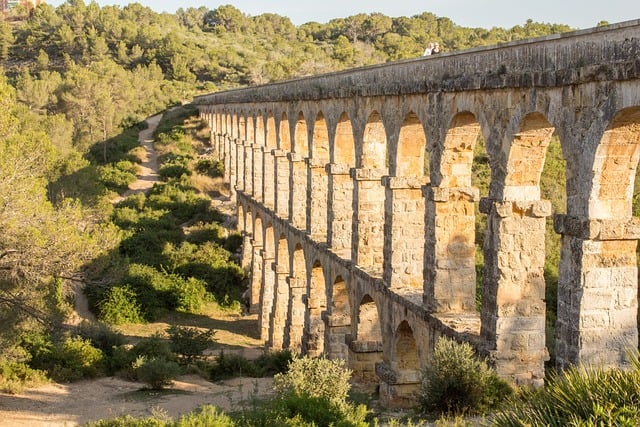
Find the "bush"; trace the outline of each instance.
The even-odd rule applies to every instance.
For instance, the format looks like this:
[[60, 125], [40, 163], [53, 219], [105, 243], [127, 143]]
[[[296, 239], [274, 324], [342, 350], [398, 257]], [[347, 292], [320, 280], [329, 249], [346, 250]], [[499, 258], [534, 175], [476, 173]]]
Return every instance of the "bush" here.
[[325, 399], [332, 404], [343, 409], [348, 406], [346, 401], [350, 388], [351, 369], [346, 368], [344, 360], [333, 360], [321, 358], [298, 357], [294, 356], [288, 366], [288, 372], [274, 375], [274, 388], [278, 394], [290, 394]]
[[123, 334], [116, 331], [108, 324], [101, 322], [92, 323], [84, 320], [81, 324], [76, 327], [75, 332], [78, 336], [89, 340], [93, 346], [101, 350], [104, 354], [109, 356], [113, 353], [114, 349], [125, 344], [126, 340]]
[[137, 165], [129, 161], [124, 160], [116, 163], [98, 167], [99, 180], [108, 188], [116, 190], [123, 190], [136, 180]]
[[160, 334], [157, 333], [142, 340], [135, 345], [134, 346], [131, 351], [136, 357], [143, 356], [149, 359], [157, 359], [174, 360], [174, 355], [171, 350], [169, 342], [163, 338]]
[[481, 413], [488, 409], [494, 408], [497, 404], [513, 392], [511, 388], [505, 381], [498, 378], [485, 362], [477, 359], [473, 349], [470, 344], [466, 343], [459, 344], [452, 340], [441, 337], [437, 343], [430, 363], [422, 372], [420, 388], [420, 406], [424, 413]]
[[180, 370], [179, 366], [176, 362], [160, 358], [156, 358], [148, 359], [142, 356], [136, 361], [136, 375], [139, 381], [143, 382], [150, 386], [150, 389], [159, 390], [172, 384], [174, 379], [180, 374]]
[[205, 350], [210, 347], [213, 342], [213, 336], [215, 332], [212, 330], [202, 331], [197, 328], [183, 327], [173, 325], [167, 329], [170, 341], [170, 347], [173, 352], [183, 357], [188, 363], [203, 356]]
[[249, 427], [258, 426], [313, 426], [366, 427], [370, 425], [366, 420], [367, 412], [365, 404], [355, 407], [348, 405], [337, 405], [323, 397], [292, 394], [287, 394], [259, 404], [251, 409], [239, 414], [236, 419], [236, 425]]
[[66, 337], [56, 344], [49, 339], [44, 337], [40, 340], [25, 345], [33, 356], [29, 364], [32, 368], [44, 370], [55, 380], [61, 382], [70, 382], [85, 378], [93, 378], [103, 373], [104, 363], [102, 351], [92, 346], [89, 340], [78, 337]]
[[202, 306], [207, 299], [206, 282], [192, 277], [184, 279], [176, 275], [174, 275], [173, 293], [175, 300], [175, 309], [183, 311], [193, 313], [197, 312]]
[[25, 363], [8, 361], [0, 362], [0, 391], [11, 394], [17, 394], [22, 392], [25, 387], [29, 387], [45, 383], [47, 379], [44, 371], [33, 369]]
[[129, 286], [114, 286], [109, 289], [98, 303], [99, 317], [102, 321], [115, 325], [127, 323], [139, 323], [145, 320], [142, 314], [140, 306], [137, 301], [137, 293]]
[[189, 176], [193, 173], [186, 167], [182, 165], [174, 164], [168, 164], [170, 165], [163, 166], [159, 169], [158, 173], [161, 178], [166, 181], [172, 178], [179, 178], [184, 175]]
[[241, 356], [232, 354], [228, 355], [223, 352], [220, 352], [210, 370], [210, 380], [215, 381], [236, 377], [259, 377], [259, 372], [254, 363]]
[[572, 367], [561, 374], [550, 375], [544, 388], [539, 390], [525, 390], [516, 398], [512, 398], [505, 407], [506, 409], [496, 415], [493, 422], [495, 426], [501, 427], [538, 425], [607, 426], [640, 426], [640, 413], [637, 406], [640, 401], [640, 362], [636, 351], [631, 359], [633, 366], [630, 370]]
[[183, 415], [175, 422], [167, 421], [153, 417], [142, 419], [137, 419], [128, 415], [109, 420], [101, 420], [87, 424], [86, 427], [233, 427], [235, 424], [231, 418], [211, 405], [204, 405], [197, 410]]

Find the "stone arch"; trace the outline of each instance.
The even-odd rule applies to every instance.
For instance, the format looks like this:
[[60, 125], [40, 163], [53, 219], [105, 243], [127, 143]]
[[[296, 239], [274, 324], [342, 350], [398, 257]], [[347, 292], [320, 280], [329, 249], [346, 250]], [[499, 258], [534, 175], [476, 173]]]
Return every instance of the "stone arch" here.
[[275, 259], [275, 252], [276, 246], [274, 229], [273, 224], [268, 222], [264, 230], [264, 241], [262, 253], [262, 290], [260, 300], [261, 313], [259, 321], [261, 337], [268, 345], [271, 340], [270, 331], [270, 324], [272, 315], [272, 311], [274, 307], [276, 275], [273, 266]]
[[309, 149], [308, 130], [306, 121], [303, 112], [299, 112], [295, 125], [293, 145], [294, 149], [293, 151], [304, 159], [305, 158], [309, 157]]
[[350, 118], [346, 112], [343, 112], [339, 118], [336, 128], [333, 149], [333, 163], [350, 167], [354, 167], [356, 163], [355, 154], [355, 144], [353, 130]]
[[285, 151], [291, 151], [291, 140], [289, 122], [286, 112], [283, 112], [279, 125], [279, 132], [278, 149]]
[[597, 172], [594, 177], [589, 209], [590, 216], [597, 218], [628, 218], [632, 216], [632, 206], [635, 176], [640, 156], [640, 107], [634, 107], [621, 110], [613, 118], [602, 137], [595, 156], [593, 170]]
[[415, 113], [411, 110], [405, 117], [400, 130], [398, 140], [397, 154], [391, 163], [393, 169], [390, 173], [394, 176], [415, 176], [417, 177], [428, 176], [429, 167], [428, 156], [426, 150], [426, 135], [422, 123]]
[[330, 312], [326, 318], [325, 333], [325, 346], [327, 349], [327, 357], [331, 359], [339, 359], [348, 360], [348, 348], [346, 342], [346, 337], [350, 334], [351, 328], [351, 308], [349, 296], [349, 288], [346, 282], [340, 274], [335, 279], [331, 288]]
[[433, 240], [435, 244], [425, 246], [425, 263], [424, 302], [428, 310], [435, 312], [460, 312], [475, 311], [476, 247], [476, 203], [479, 198], [479, 189], [472, 186], [472, 168], [474, 157], [474, 150], [480, 134], [480, 125], [473, 113], [466, 111], [455, 114], [451, 121], [445, 137], [440, 156], [435, 159], [437, 166], [431, 170], [431, 185], [428, 190], [426, 203], [427, 219], [426, 230], [427, 240]]
[[267, 116], [266, 127], [266, 139], [265, 143], [266, 147], [270, 149], [274, 149], [278, 147], [277, 139], [276, 126], [275, 119], [272, 111], [269, 111]]
[[357, 335], [356, 339], [360, 341], [382, 341], [382, 336], [378, 310], [377, 305], [371, 296], [367, 294], [362, 299], [359, 306], [358, 312]]
[[593, 173], [586, 210], [579, 206], [573, 210], [586, 216], [560, 216], [556, 218], [556, 229], [563, 234], [562, 242], [561, 265], [558, 281], [558, 316], [556, 328], [557, 342], [556, 366], [561, 369], [577, 363], [600, 365], [604, 367], [619, 366], [628, 362], [628, 349], [638, 347], [638, 285], [637, 244], [639, 219], [633, 217], [633, 193], [640, 152], [640, 107], [636, 106], [620, 110], [614, 115], [602, 135], [591, 162], [590, 169]]
[[373, 111], [369, 116], [363, 135], [362, 157], [360, 160], [360, 167], [368, 169], [387, 169], [388, 165], [387, 156], [387, 140], [385, 127], [381, 117], [377, 111]]
[[324, 114], [322, 112], [318, 112], [314, 124], [312, 140], [310, 146], [310, 156], [318, 162], [324, 165], [330, 162], [330, 158], [329, 135], [327, 125]]
[[255, 126], [256, 121], [254, 117], [248, 114], [247, 119], [246, 141], [249, 144], [254, 144], [256, 139], [255, 135], [256, 133], [256, 124]]
[[352, 125], [347, 113], [342, 113], [337, 124], [333, 148], [333, 161], [328, 170], [329, 176], [328, 225], [329, 223], [327, 240], [329, 245], [344, 258], [351, 258], [353, 209], [353, 196], [354, 186], [349, 172], [355, 165], [355, 145]]
[[394, 358], [398, 371], [411, 371], [417, 374], [420, 369], [420, 361], [418, 349], [412, 328], [406, 320], [405, 320], [400, 323], [396, 331], [394, 346]]
[[327, 314], [327, 288], [325, 274], [321, 261], [317, 260], [312, 264], [307, 287], [307, 309], [305, 313], [305, 327], [303, 343], [303, 352], [311, 357], [317, 357], [325, 354], [325, 326], [322, 315]]
[[541, 113], [532, 113], [525, 116], [521, 123], [519, 132], [514, 135], [507, 163], [507, 172], [503, 194], [505, 200], [535, 201], [540, 199], [540, 179], [544, 166], [546, 150], [553, 134], [554, 128]]
[[472, 166], [474, 154], [474, 150], [480, 131], [480, 125], [473, 113], [467, 111], [456, 114], [452, 119], [445, 138], [443, 150], [435, 176], [432, 172], [432, 182], [441, 187], [470, 187], [472, 180]]
[[377, 304], [369, 294], [365, 294], [361, 300], [357, 311], [355, 336], [357, 338], [349, 343], [349, 365], [352, 370], [354, 376], [366, 382], [377, 382], [377, 377], [375, 371], [376, 364], [383, 361], [383, 349], [380, 315]]
[[330, 161], [329, 135], [325, 118], [323, 112], [319, 112], [316, 116], [313, 129], [312, 140], [310, 141], [308, 165], [308, 180], [307, 193], [314, 196], [308, 200], [306, 217], [307, 217], [306, 229], [317, 241], [326, 241], [327, 237], [328, 218], [329, 182], [326, 168]]
[[[257, 213], [255, 214], [253, 228], [253, 238], [251, 242], [251, 285], [249, 306], [252, 313], [258, 313], [260, 309], [262, 300], [263, 278], [263, 270], [264, 266], [263, 257], [264, 249], [263, 245], [264, 233], [261, 216]], [[258, 323], [262, 324], [261, 318]]]
[[270, 320], [270, 326], [271, 334], [269, 347], [272, 349], [280, 349], [284, 348], [285, 336], [285, 329], [288, 316], [290, 293], [289, 283], [290, 271], [290, 262], [289, 243], [285, 234], [280, 233], [277, 244], [276, 260], [275, 267], [275, 281], [274, 300]]
[[287, 323], [285, 327], [285, 338], [284, 347], [289, 348], [296, 353], [301, 353], [305, 316], [305, 309], [304, 300], [307, 288], [307, 279], [306, 265], [304, 253], [301, 243], [296, 242], [291, 258], [291, 274], [289, 278], [290, 297], [289, 302]]
[[247, 122], [246, 115], [244, 111], [240, 111], [238, 117], [238, 138], [240, 143], [244, 143], [246, 140], [247, 126]]

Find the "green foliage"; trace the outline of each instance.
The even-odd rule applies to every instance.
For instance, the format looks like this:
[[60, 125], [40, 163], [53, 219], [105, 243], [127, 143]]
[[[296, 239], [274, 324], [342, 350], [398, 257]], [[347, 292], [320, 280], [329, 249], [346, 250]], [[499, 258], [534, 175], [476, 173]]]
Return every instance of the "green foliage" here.
[[221, 352], [216, 356], [214, 364], [211, 367], [209, 372], [211, 381], [216, 381], [236, 377], [264, 377], [286, 372], [289, 363], [293, 357], [291, 351], [285, 350], [286, 351], [270, 352], [262, 355], [257, 359], [253, 361], [239, 355], [232, 354], [228, 354]]
[[142, 419], [137, 419], [128, 415], [109, 420], [102, 420], [86, 424], [86, 427], [231, 427], [236, 425], [230, 417], [211, 405], [203, 405], [198, 409], [183, 415], [175, 421], [160, 419], [153, 417]]
[[162, 358], [154, 358], [148, 359], [142, 355], [135, 363], [135, 371], [138, 380], [147, 384], [152, 389], [159, 390], [171, 385], [173, 381], [180, 373], [180, 367], [176, 362]]
[[63, 337], [59, 342], [54, 342], [46, 337], [29, 342], [26, 346], [32, 355], [30, 367], [46, 371], [50, 377], [59, 382], [69, 382], [87, 378], [93, 378], [102, 374], [104, 367], [104, 357], [102, 351], [92, 346], [90, 341], [79, 337]]
[[171, 350], [175, 353], [183, 357], [188, 363], [203, 357], [204, 351], [210, 347], [213, 343], [213, 338], [215, 331], [211, 330], [203, 331], [197, 328], [193, 328], [173, 325], [166, 330], [169, 336]]
[[493, 421], [494, 425], [501, 427], [538, 425], [555, 426], [636, 426], [640, 424], [640, 414], [637, 409], [640, 398], [640, 364], [637, 351], [633, 351], [631, 369], [627, 370], [578, 367], [572, 367], [561, 374], [553, 374], [548, 377], [544, 390], [524, 390], [518, 397], [513, 399], [505, 405], [505, 409], [497, 414]]
[[173, 360], [175, 356], [171, 350], [171, 347], [168, 341], [158, 334], [155, 334], [150, 337], [142, 340], [135, 345], [131, 350], [132, 354], [136, 357], [143, 356], [148, 359], [158, 359]]
[[480, 413], [496, 407], [501, 401], [512, 393], [511, 387], [497, 376], [487, 365], [484, 361], [478, 360], [471, 345], [467, 343], [459, 344], [450, 339], [441, 337], [437, 342], [429, 365], [423, 368], [420, 387], [420, 406], [422, 411], [426, 413], [452, 413], [457, 414]]
[[127, 323], [136, 323], [143, 322], [144, 320], [140, 306], [137, 302], [137, 293], [129, 286], [115, 286], [106, 291], [102, 299], [98, 302], [97, 306], [99, 313], [99, 318], [103, 321], [115, 325]]
[[45, 383], [47, 379], [43, 371], [31, 368], [26, 363], [7, 361], [2, 361], [0, 364], [0, 391], [4, 393], [15, 394], [21, 393], [26, 387], [33, 387]]
[[288, 367], [288, 372], [274, 375], [274, 388], [278, 394], [283, 395], [291, 394], [301, 396], [324, 399], [339, 408], [343, 408], [347, 406], [346, 400], [351, 386], [349, 382], [352, 371], [345, 367], [345, 360], [332, 360], [323, 358], [293, 357]]
[[99, 180], [108, 188], [121, 191], [127, 189], [128, 186], [136, 180], [136, 175], [137, 169], [136, 165], [128, 161], [120, 161], [115, 164], [109, 164], [104, 166], [98, 167]]
[[236, 416], [236, 426], [293, 426], [297, 427], [310, 426], [322, 426], [365, 427], [370, 425], [366, 422], [367, 410], [363, 404], [356, 407], [349, 405], [338, 405], [324, 397], [293, 394], [286, 394], [265, 402], [247, 410]]
[[84, 321], [76, 327], [74, 333], [83, 338], [90, 340], [92, 346], [99, 349], [107, 356], [109, 356], [113, 354], [115, 348], [119, 347], [125, 344], [126, 340], [123, 334], [116, 331], [108, 324], [101, 322], [91, 323], [93, 322]]

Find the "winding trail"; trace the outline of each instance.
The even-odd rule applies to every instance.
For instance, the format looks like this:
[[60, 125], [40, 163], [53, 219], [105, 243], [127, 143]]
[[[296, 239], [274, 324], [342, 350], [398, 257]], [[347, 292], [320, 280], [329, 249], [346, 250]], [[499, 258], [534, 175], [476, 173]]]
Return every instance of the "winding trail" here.
[[[122, 194], [111, 200], [114, 204], [119, 202], [131, 195], [147, 191], [151, 189], [155, 183], [159, 182], [157, 153], [153, 146], [153, 134], [159, 123], [164, 113], [160, 113], [146, 119], [148, 127], [140, 132], [138, 139], [141, 144], [145, 149], [145, 153], [144, 158], [140, 165], [136, 181], [129, 185], [129, 189]], [[67, 323], [75, 325], [80, 324], [83, 320], [96, 321], [95, 315], [89, 309], [88, 301], [83, 290], [85, 285], [82, 280], [74, 280], [70, 286], [74, 295], [74, 312], [70, 317]]]

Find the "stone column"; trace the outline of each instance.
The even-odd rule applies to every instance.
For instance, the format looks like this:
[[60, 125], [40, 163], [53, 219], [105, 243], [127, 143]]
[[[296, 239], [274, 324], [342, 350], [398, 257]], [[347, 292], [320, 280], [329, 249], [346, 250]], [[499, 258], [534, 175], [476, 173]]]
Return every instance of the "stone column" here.
[[247, 142], [244, 146], [244, 173], [243, 177], [244, 183], [244, 190], [245, 194], [254, 196], [253, 178], [254, 162], [254, 151], [253, 144]]
[[[252, 267], [253, 247], [252, 243], [253, 239], [253, 234], [249, 231], [243, 231], [242, 234], [243, 240], [241, 257], [241, 261], [240, 266], [246, 270]], [[257, 301], [257, 299], [253, 301]]]
[[228, 178], [230, 198], [233, 201], [235, 201], [236, 192], [235, 191], [237, 176], [237, 149], [236, 147], [238, 140], [230, 137], [228, 141], [228, 149], [226, 159], [228, 159], [228, 163], [225, 161], [225, 170], [228, 170]]
[[425, 241], [424, 234], [425, 200], [422, 194], [422, 188], [427, 178], [409, 177], [391, 177], [387, 176], [382, 178], [382, 184], [385, 188], [384, 241], [383, 280], [387, 287], [408, 287], [422, 291], [424, 280], [424, 251]]
[[215, 133], [214, 135], [212, 132], [211, 139], [213, 150], [214, 159], [217, 161], [223, 161], [224, 157], [223, 156], [223, 147], [222, 142], [223, 138], [223, 134], [219, 133]]
[[274, 161], [275, 191], [275, 198], [274, 202], [276, 215], [288, 219], [289, 217], [289, 201], [290, 191], [289, 186], [290, 174], [289, 176], [290, 168], [287, 153], [281, 150], [272, 150]]
[[382, 341], [375, 341], [353, 340], [348, 343], [349, 355], [349, 367], [353, 372], [353, 377], [363, 382], [373, 383], [377, 382], [376, 369], [376, 365], [383, 357]]
[[286, 323], [288, 316], [289, 301], [290, 295], [288, 281], [288, 270], [285, 266], [281, 266], [273, 262], [273, 268], [275, 275], [275, 289], [273, 305], [270, 317], [270, 328], [269, 341], [266, 347], [271, 350], [283, 350]]
[[474, 187], [445, 188], [444, 187], [423, 187], [423, 194], [426, 198], [425, 237], [425, 262], [424, 305], [429, 312], [440, 313], [467, 312], [475, 311], [476, 280], [475, 267], [475, 208], [474, 203], [479, 197], [479, 190]]
[[320, 304], [320, 300], [314, 297], [311, 290], [305, 295], [303, 300], [306, 306], [303, 337], [302, 354], [306, 354], [310, 357], [321, 357], [324, 353], [325, 326], [323, 317], [326, 307]]
[[236, 182], [235, 187], [236, 191], [240, 191], [244, 192], [245, 188], [245, 146], [244, 141], [238, 141], [236, 148], [236, 157], [237, 171]]
[[488, 349], [499, 376], [510, 379], [520, 385], [542, 386], [544, 379], [544, 363], [548, 358], [548, 352], [545, 346], [545, 281], [544, 277], [546, 217], [552, 213], [550, 201], [496, 201], [484, 198], [480, 204], [480, 210], [488, 215], [484, 247], [484, 266], [481, 321], [481, 335]]
[[223, 151], [222, 158], [224, 162], [224, 179], [226, 183], [231, 183], [232, 164], [231, 159], [231, 150], [232, 142], [231, 138], [227, 133], [223, 137], [223, 141], [222, 143], [223, 147]]
[[326, 164], [326, 171], [328, 175], [329, 190], [328, 219], [328, 231], [327, 242], [333, 251], [344, 258], [348, 258], [351, 256], [353, 209], [353, 182], [349, 174], [350, 169], [347, 165], [331, 164]]
[[261, 256], [263, 262], [262, 267], [262, 271], [263, 275], [262, 280], [262, 291], [260, 297], [260, 307], [261, 311], [259, 319], [260, 338], [267, 343], [270, 338], [270, 319], [274, 303], [276, 276], [272, 266], [275, 258], [273, 253], [262, 249]]
[[261, 243], [256, 243], [256, 240], [251, 240], [250, 245], [252, 254], [251, 259], [251, 282], [250, 289], [251, 287], [250, 302], [250, 313], [258, 313], [260, 308], [260, 301], [262, 294], [263, 272], [262, 274], [263, 264], [262, 254], [263, 252], [263, 247]]
[[381, 403], [386, 407], [393, 408], [414, 408], [416, 401], [416, 394], [418, 391], [420, 383], [420, 370], [398, 369], [397, 363], [379, 362], [375, 366], [375, 373], [380, 382], [379, 394]]
[[263, 153], [265, 147], [254, 144], [253, 147], [253, 166], [252, 177], [253, 199], [258, 202], [262, 202], [263, 198], [263, 166], [264, 158]]
[[305, 230], [307, 225], [306, 217], [308, 200], [307, 195], [307, 169], [302, 157], [295, 153], [288, 153], [288, 157], [290, 168], [290, 180], [289, 184], [291, 192], [289, 199], [289, 220], [293, 226], [301, 230]]
[[275, 200], [275, 159], [273, 153], [274, 150], [264, 147], [262, 152], [263, 164], [262, 190], [263, 196], [262, 203], [267, 207], [273, 209]]
[[386, 171], [382, 169], [353, 169], [349, 172], [354, 182], [354, 210], [353, 221], [352, 254], [351, 258], [355, 264], [375, 275], [382, 276], [384, 236], [384, 215], [385, 189], [381, 184], [381, 178]]
[[326, 311], [322, 313], [322, 317], [325, 324], [325, 345], [327, 352], [326, 356], [330, 359], [339, 359], [348, 360], [348, 348], [346, 343], [347, 337], [351, 332], [351, 322], [348, 315], [336, 314], [331, 314]]
[[307, 220], [306, 229], [315, 241], [320, 242], [327, 242], [327, 234], [328, 220], [327, 222], [329, 192], [328, 194], [329, 182], [325, 162], [319, 162], [312, 158], [307, 158], [306, 160], [308, 174], [307, 183], [307, 205], [306, 203], [307, 212], [306, 216]]
[[295, 353], [301, 353], [302, 349], [302, 345], [305, 311], [305, 307], [306, 283], [304, 279], [293, 277], [288, 277], [288, 283], [290, 292], [287, 324], [285, 328], [285, 338], [284, 347], [290, 349]]
[[638, 347], [638, 327], [637, 323], [638, 301], [638, 276], [636, 254], [637, 241], [640, 237], [640, 218], [618, 219], [594, 219], [563, 215], [557, 215], [554, 219], [555, 231], [562, 235], [562, 243], [558, 290], [558, 308], [556, 328], [557, 343], [556, 366], [562, 370], [573, 364], [595, 365], [605, 367], [628, 367], [627, 351]]

